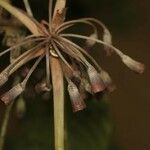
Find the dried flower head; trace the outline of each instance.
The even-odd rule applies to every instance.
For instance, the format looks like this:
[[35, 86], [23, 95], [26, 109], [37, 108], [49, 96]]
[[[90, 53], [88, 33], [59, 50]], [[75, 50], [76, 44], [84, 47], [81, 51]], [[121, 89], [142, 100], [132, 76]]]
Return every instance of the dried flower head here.
[[[39, 22], [25, 12], [1, 0], [0, 5], [7, 10], [16, 17], [30, 30], [32, 34], [24, 38], [23, 41], [11, 47], [0, 53], [0, 56], [12, 51], [17, 48], [22, 47], [28, 44], [31, 46], [24, 52], [6, 68], [1, 72], [0, 77], [0, 86], [2, 86], [8, 79], [11, 74], [12, 74], [25, 64], [34, 59], [37, 59], [25, 78], [22, 83], [17, 85], [3, 95], [1, 99], [4, 103], [8, 104], [10, 102], [23, 92], [30, 77], [32, 73], [36, 68], [43, 58], [45, 57], [46, 71], [46, 76], [44, 81], [36, 86], [37, 89], [41, 91], [48, 91], [51, 84], [50, 72], [51, 74], [50, 60], [53, 56], [58, 59], [62, 65], [62, 68], [64, 75], [68, 82], [68, 90], [73, 108], [73, 111], [78, 111], [83, 110], [86, 106], [84, 101], [81, 95], [87, 91], [93, 94], [96, 93], [105, 91], [107, 89], [111, 92], [114, 88], [111, 79], [107, 72], [105, 72], [88, 52], [83, 48], [71, 39], [73, 38], [85, 40], [88, 47], [92, 47], [96, 43], [103, 45], [105, 50], [107, 54], [116, 53], [122, 60], [122, 62], [132, 70], [143, 74], [144, 69], [144, 65], [132, 59], [116, 48], [112, 44], [112, 37], [110, 32], [106, 26], [100, 21], [96, 19], [92, 18], [82, 18], [64, 22], [66, 13], [66, 9], [55, 11], [52, 15], [52, 4], [52, 0], [50, 1], [49, 6], [49, 22], [43, 20]], [[78, 24], [83, 24], [87, 26], [92, 29], [93, 33], [89, 36], [77, 34], [70, 33], [66, 33], [67, 29]], [[103, 38], [99, 39], [98, 33], [99, 27], [103, 29]], [[79, 80], [77, 85], [73, 79], [74, 78]], [[51, 19], [53, 14], [58, 17], [53, 17], [55, 19]], [[84, 90], [80, 90], [80, 86]]]

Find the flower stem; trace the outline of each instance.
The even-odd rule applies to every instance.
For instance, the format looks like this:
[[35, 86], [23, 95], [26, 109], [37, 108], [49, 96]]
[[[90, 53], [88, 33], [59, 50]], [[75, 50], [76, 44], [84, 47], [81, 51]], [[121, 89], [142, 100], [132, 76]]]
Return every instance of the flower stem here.
[[[7, 129], [10, 116], [11, 112], [13, 107], [14, 101], [9, 105], [7, 106], [5, 112], [4, 117], [1, 128], [0, 137], [0, 150], [4, 150], [3, 149], [5, 142], [5, 138]], [[13, 86], [14, 85], [15, 85], [20, 81], [20, 77], [17, 75], [14, 80]]]
[[65, 8], [66, 2], [66, 0], [57, 0], [56, 3], [54, 11], [53, 18], [55, 16], [57, 11], [61, 11]]
[[23, 0], [26, 10], [29, 16], [30, 15], [32, 18], [33, 16], [33, 14], [28, 0]]
[[55, 150], [64, 150], [64, 82], [63, 75], [60, 63], [58, 59], [53, 57], [52, 56], [50, 60], [51, 66], [52, 77], [53, 91], [53, 95], [54, 113], [54, 126], [55, 144]]
[[4, 116], [4, 118], [1, 129], [0, 138], [0, 150], [3, 150], [4, 145], [5, 141], [6, 132], [7, 130], [8, 122], [10, 117], [10, 113], [12, 109], [14, 102], [13, 102], [8, 106], [7, 106]]

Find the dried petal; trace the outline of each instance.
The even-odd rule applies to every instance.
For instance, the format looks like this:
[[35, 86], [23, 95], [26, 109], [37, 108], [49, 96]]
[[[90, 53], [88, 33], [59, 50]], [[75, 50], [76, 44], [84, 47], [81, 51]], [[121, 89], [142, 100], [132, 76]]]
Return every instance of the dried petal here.
[[[106, 28], [104, 31], [103, 37], [103, 41], [108, 44], [111, 45], [112, 45], [112, 37], [110, 33]], [[105, 45], [104, 48], [106, 51], [107, 56], [110, 56], [113, 51], [114, 50], [110, 49], [111, 48]]]
[[145, 65], [139, 62], [134, 60], [130, 57], [126, 55], [123, 55], [122, 58], [122, 62], [128, 67], [132, 70], [140, 74], [142, 74], [143, 73], [145, 69]]
[[[96, 42], [93, 40], [86, 40], [86, 43], [87, 47], [92, 47]], [[98, 35], [96, 30], [94, 33], [93, 33], [88, 37], [98, 39]]]
[[40, 82], [41, 83], [36, 84], [35, 89], [37, 93], [46, 92], [48, 92], [52, 89], [48, 87], [47, 86], [46, 80], [44, 80]]
[[95, 68], [93, 66], [89, 66], [88, 70], [87, 70], [89, 77], [89, 79], [91, 84], [91, 88], [94, 93], [97, 93], [102, 91], [106, 88], [104, 82], [103, 82]]
[[60, 10], [56, 10], [55, 17], [54, 15], [53, 21], [52, 28], [55, 29], [59, 26], [57, 25], [60, 25], [64, 22], [66, 13], [66, 8], [61, 9], [63, 10], [58, 9]]
[[115, 87], [115, 85], [113, 83], [111, 78], [107, 72], [103, 70], [101, 70], [100, 75], [100, 76], [107, 88], [108, 92], [110, 92], [114, 91]]
[[23, 86], [19, 83], [20, 84], [18, 84], [11, 89], [7, 92], [2, 95], [1, 99], [5, 104], [9, 104], [11, 102], [21, 94], [24, 90]]
[[86, 108], [86, 105], [83, 99], [82, 99], [78, 89], [77, 88], [75, 84], [71, 81], [69, 81], [68, 87], [68, 91], [70, 96], [71, 102], [73, 108], [73, 112], [81, 111], [82, 110]]
[[2, 72], [0, 75], [0, 86], [1, 86], [7, 82], [8, 80], [8, 73], [6, 72]]
[[83, 81], [81, 81], [83, 85], [85, 90], [90, 93], [92, 93], [92, 91], [90, 83], [88, 81], [88, 79], [87, 81], [84, 77], [84, 79], [81, 80]]

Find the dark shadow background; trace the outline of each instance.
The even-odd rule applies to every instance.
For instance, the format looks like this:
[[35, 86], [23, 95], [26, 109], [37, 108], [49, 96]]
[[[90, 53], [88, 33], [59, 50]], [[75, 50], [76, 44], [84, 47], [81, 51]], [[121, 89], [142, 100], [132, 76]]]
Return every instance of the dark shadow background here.
[[[150, 73], [149, 69], [150, 61], [149, 62], [150, 52], [149, 48], [150, 46], [150, 37], [149, 39], [150, 31], [150, 11], [149, 7], [150, 5], [150, 1], [146, 0], [79, 0], [68, 0], [68, 18], [78, 18], [91, 16], [99, 19], [103, 21], [109, 28], [113, 35], [113, 42], [115, 46], [131, 56], [136, 59], [144, 62], [147, 68], [144, 74], [139, 76], [135, 74], [124, 66], [120, 61], [118, 57], [114, 55], [110, 57], [106, 57], [104, 53], [100, 51], [98, 51], [98, 47], [96, 48], [96, 52], [92, 52], [97, 56], [96, 60], [97, 59], [103, 67], [109, 72], [117, 86], [117, 90], [110, 95], [111, 105], [111, 114], [115, 127], [115, 131], [113, 136], [114, 142], [118, 145], [118, 149], [123, 150], [150, 150], [150, 141], [149, 143], [150, 135], [150, 118], [149, 120], [150, 112], [150, 78], [149, 80]], [[47, 4], [37, 0], [30, 0], [34, 4], [33, 6], [35, 14], [37, 13], [38, 18], [44, 17], [41, 15], [47, 13]], [[18, 5], [22, 2], [17, 0], [16, 4]]]
[[149, 96], [150, 86], [149, 87], [150, 79], [149, 80], [150, 73], [149, 69], [150, 61], [150, 53], [149, 49], [150, 43], [150, 28], [150, 11], [149, 7], [150, 3], [148, 0], [90, 0], [75, 1], [70, 1], [74, 13], [79, 11], [78, 16], [93, 16], [104, 21], [109, 28], [112, 32], [113, 36], [113, 41], [114, 45], [122, 50], [126, 53], [135, 58], [145, 63], [147, 68], [145, 72], [141, 77], [133, 73], [120, 63], [119, 59], [115, 56], [109, 58], [105, 58], [100, 55], [102, 65], [109, 71], [117, 86], [117, 90], [111, 94], [111, 107], [112, 115], [115, 125], [115, 133], [114, 138], [116, 142], [120, 145], [121, 150], [150, 150], [150, 128], [149, 130], [150, 122], [150, 108], [149, 110], [150, 102], [150, 94]]

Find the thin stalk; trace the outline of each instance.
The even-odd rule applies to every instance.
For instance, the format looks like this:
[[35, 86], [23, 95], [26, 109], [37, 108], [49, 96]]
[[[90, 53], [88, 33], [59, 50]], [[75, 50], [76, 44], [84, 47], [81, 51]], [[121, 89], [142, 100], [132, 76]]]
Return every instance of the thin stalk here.
[[32, 18], [33, 16], [33, 14], [28, 0], [23, 0], [26, 10], [29, 16], [30, 15]]
[[10, 116], [10, 113], [12, 109], [14, 102], [14, 101], [9, 105], [8, 105], [5, 111], [3, 122], [1, 127], [0, 140], [0, 150], [3, 150], [4, 144], [5, 142], [5, 138], [7, 129]]
[[51, 28], [52, 16], [52, 10], [53, 0], [49, 0], [49, 28], [51, 32]]
[[[14, 101], [9, 105], [7, 106], [5, 112], [2, 124], [1, 128], [0, 137], [0, 150], [3, 150], [4, 147], [6, 134], [9, 120], [11, 112], [13, 107]], [[16, 77], [13, 84], [16, 85], [20, 79], [19, 75], [18, 77], [17, 75]]]
[[122, 58], [124, 55], [121, 51], [112, 45], [109, 44], [105, 42], [98, 39], [97, 39], [90, 37], [76, 34], [60, 34], [60, 36], [65, 37], [74, 37], [75, 38], [88, 40], [95, 41], [97, 43], [101, 44], [105, 46], [107, 46], [116, 52], [116, 54]]
[[64, 82], [63, 75], [60, 62], [59, 61], [57, 58], [51, 57], [50, 61], [51, 65], [52, 80], [53, 88], [53, 95], [54, 113], [54, 126], [55, 144], [55, 150], [64, 150]]
[[[53, 57], [52, 56], [50, 60], [51, 64], [51, 72], [52, 76], [53, 92], [54, 110], [54, 126], [55, 144], [55, 150], [64, 150], [64, 139], [65, 141], [64, 132], [64, 83], [63, 74], [61, 66], [59, 59]], [[57, 11], [62, 12], [62, 11], [65, 7], [66, 3], [66, 0], [57, 0], [56, 3], [54, 10], [53, 16], [52, 29], [54, 25], [54, 24], [59, 26], [60, 24], [59, 20], [57, 23], [58, 16], [56, 15]], [[54, 29], [56, 28], [55, 26]]]

